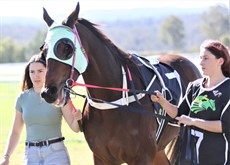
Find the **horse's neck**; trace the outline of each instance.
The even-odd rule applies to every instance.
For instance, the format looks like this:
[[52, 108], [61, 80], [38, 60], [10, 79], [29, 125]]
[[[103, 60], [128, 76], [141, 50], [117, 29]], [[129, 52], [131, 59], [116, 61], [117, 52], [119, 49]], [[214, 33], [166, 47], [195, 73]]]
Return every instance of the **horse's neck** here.
[[[101, 60], [99, 59], [94, 59], [93, 61], [89, 62], [89, 64], [88, 68], [84, 74], [83, 72], [83, 78], [86, 84], [90, 84], [95, 85], [102, 87], [112, 87], [121, 88], [122, 86], [122, 74], [121, 69], [116, 66], [108, 61], [110, 59], [102, 58]], [[120, 96], [119, 92], [108, 90], [91, 88], [91, 89], [88, 90], [92, 97], [108, 100], [108, 98], [112, 98], [116, 99]], [[94, 54], [95, 57], [98, 54]]]
[[[87, 39], [87, 46], [88, 50], [86, 50], [89, 59], [89, 63], [87, 69], [82, 75], [85, 82], [85, 83], [90, 84], [101, 86], [110, 87], [114, 87], [118, 88], [122, 87], [122, 75], [121, 66], [116, 60], [113, 55], [104, 44], [102, 44], [98, 39], [96, 40], [92, 40], [93, 36], [91, 39]], [[112, 95], [116, 96], [118, 92], [111, 91], [98, 89], [89, 89], [89, 91], [95, 95], [101, 95], [98, 97], [107, 97]], [[83, 43], [85, 43], [84, 40]]]
[[[119, 80], [121, 73], [121, 66], [115, 59], [112, 54], [108, 51], [107, 50], [105, 46], [98, 46], [98, 49], [96, 49], [92, 46], [90, 46], [90, 49], [92, 50], [88, 51], [93, 53], [89, 54], [88, 53], [89, 59], [88, 69], [87, 69], [85, 74], [89, 76], [86, 77], [90, 77], [92, 76], [97, 78], [98, 79], [105, 79], [103, 80], [109, 82], [113, 83], [114, 79], [115, 79]], [[92, 43], [92, 45], [96, 45], [94, 44]], [[95, 80], [96, 79], [92, 80], [95, 81]]]

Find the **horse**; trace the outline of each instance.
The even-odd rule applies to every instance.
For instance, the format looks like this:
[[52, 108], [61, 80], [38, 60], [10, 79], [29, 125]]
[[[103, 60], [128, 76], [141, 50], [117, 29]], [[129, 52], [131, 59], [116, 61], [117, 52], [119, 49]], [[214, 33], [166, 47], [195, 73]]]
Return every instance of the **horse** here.
[[[172, 144], [176, 146], [175, 139], [177, 139], [179, 132], [179, 128], [167, 123], [160, 138], [156, 140], [158, 124], [156, 115], [154, 107], [155, 107], [150, 98], [151, 94], [146, 87], [145, 79], [150, 82], [149, 76], [144, 77], [140, 68], [148, 72], [147, 75], [154, 73], [144, 65], [139, 62], [139, 60], [150, 62], [148, 60], [124, 51], [117, 46], [104, 34], [99, 29], [97, 25], [83, 18], [78, 18], [80, 7], [79, 2], [73, 12], [61, 23], [55, 22], [49, 15], [44, 7], [43, 18], [49, 28], [45, 42], [41, 49], [41, 54], [47, 61], [47, 73], [45, 83], [45, 89], [41, 95], [47, 102], [58, 106], [62, 106], [66, 103], [67, 89], [71, 88], [80, 75], [82, 76], [87, 90], [87, 103], [84, 109], [82, 121], [82, 129], [86, 140], [93, 154], [94, 162], [95, 165], [118, 165], [124, 163], [131, 165], [159, 165], [170, 164], [171, 157], [164, 152], [167, 145]], [[194, 64], [183, 56], [170, 54], [159, 57], [156, 61], [165, 66], [169, 66], [174, 69], [180, 75], [181, 90], [184, 91], [189, 82], [201, 77], [200, 73]], [[158, 85], [157, 89], [162, 86], [159, 80], [152, 83]], [[161, 76], [154, 72], [157, 76], [156, 80]], [[159, 119], [166, 120], [169, 118]], [[181, 91], [177, 87], [176, 90]], [[144, 95], [141, 91], [145, 92]]]

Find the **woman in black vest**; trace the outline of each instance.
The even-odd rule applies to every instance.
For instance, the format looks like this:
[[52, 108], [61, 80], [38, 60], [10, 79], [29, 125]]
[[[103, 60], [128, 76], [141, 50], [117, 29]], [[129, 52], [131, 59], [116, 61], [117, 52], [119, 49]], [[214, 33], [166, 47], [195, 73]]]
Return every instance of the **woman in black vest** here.
[[[200, 63], [203, 74], [203, 78], [202, 78], [190, 83], [187, 88], [185, 96], [183, 97], [178, 106], [173, 105], [168, 102], [159, 91], [156, 91], [154, 95], [151, 96], [152, 101], [157, 102], [160, 104], [170, 117], [178, 119], [178, 125], [185, 125], [188, 132], [184, 135], [190, 135], [185, 139], [190, 141], [188, 146], [186, 141], [182, 143], [182, 156], [180, 161], [185, 160], [190, 164], [209, 165], [229, 165], [230, 163], [229, 153], [230, 133], [230, 81], [230, 57], [228, 48], [220, 42], [215, 40], [205, 40], [200, 47], [200, 57], [201, 61]], [[187, 154], [191, 152], [191, 156]], [[182, 161], [180, 164], [184, 164]]]

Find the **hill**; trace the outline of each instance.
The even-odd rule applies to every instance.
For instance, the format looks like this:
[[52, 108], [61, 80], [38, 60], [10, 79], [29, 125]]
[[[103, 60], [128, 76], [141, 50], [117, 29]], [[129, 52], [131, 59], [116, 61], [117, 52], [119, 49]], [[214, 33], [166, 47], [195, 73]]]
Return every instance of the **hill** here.
[[[148, 20], [152, 20], [156, 23], [156, 27], [163, 18], [169, 15], [185, 16], [188, 15], [196, 15], [202, 13], [206, 8], [193, 8], [189, 9], [177, 8], [156, 8], [154, 9], [146, 8], [144, 9], [140, 9], [118, 10], [94, 10], [80, 13], [80, 17], [83, 17], [95, 23], [106, 24], [110, 26], [109, 28], [105, 28], [108, 33], [110, 33], [110, 28], [113, 27], [126, 29], [130, 28], [126, 25], [132, 24], [137, 27], [138, 27], [139, 22], [149, 24]], [[42, 17], [41, 15], [41, 19], [37, 18], [27, 17], [1, 17], [1, 37], [6, 38], [12, 38], [15, 42], [27, 44], [34, 37], [38, 30], [46, 30], [46, 26], [43, 21]]]

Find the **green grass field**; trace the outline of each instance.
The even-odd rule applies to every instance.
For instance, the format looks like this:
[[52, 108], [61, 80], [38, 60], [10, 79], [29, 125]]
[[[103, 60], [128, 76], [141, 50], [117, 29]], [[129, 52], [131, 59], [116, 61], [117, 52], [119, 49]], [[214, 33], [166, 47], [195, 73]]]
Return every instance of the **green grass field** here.
[[[20, 83], [16, 82], [0, 82], [0, 138], [0, 159], [3, 155], [6, 143], [10, 130], [12, 126], [12, 122], [14, 117], [14, 105], [16, 96], [19, 94], [20, 90]], [[72, 131], [70, 129], [67, 125], [64, 119], [62, 128], [63, 136], [66, 138], [65, 143], [68, 149], [70, 156], [72, 165], [93, 165], [93, 162], [92, 153], [89, 148], [88, 145], [85, 140], [83, 133], [75, 133]], [[25, 132], [25, 128], [22, 133], [19, 144], [13, 154], [10, 160], [10, 164], [13, 165], [21, 165], [24, 155]], [[78, 97], [73, 100], [73, 101], [76, 106], [81, 109], [84, 100]]]

